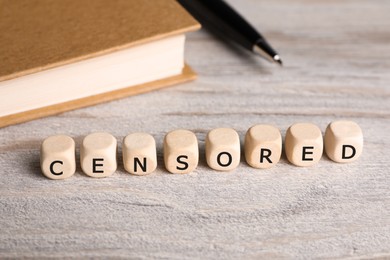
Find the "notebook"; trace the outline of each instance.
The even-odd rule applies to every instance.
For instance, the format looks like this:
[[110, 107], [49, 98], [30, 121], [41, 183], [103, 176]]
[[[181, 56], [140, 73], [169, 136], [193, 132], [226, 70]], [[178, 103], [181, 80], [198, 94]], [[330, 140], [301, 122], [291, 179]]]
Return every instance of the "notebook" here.
[[125, 0], [0, 0], [0, 127], [6, 126], [70, 110], [149, 91], [193, 79], [197, 76], [184, 62], [184, 53], [185, 33], [199, 29], [200, 25], [174, 0], [155, 0], [151, 1]]

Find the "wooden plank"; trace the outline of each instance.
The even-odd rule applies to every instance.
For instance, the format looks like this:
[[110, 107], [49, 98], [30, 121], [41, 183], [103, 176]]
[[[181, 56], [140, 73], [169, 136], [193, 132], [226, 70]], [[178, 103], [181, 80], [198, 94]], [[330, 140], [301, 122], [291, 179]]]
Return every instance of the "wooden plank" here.
[[[390, 258], [390, 184], [388, 155], [390, 151], [390, 35], [389, 2], [380, 0], [366, 1], [320, 1], [287, 0], [243, 1], [230, 1], [258, 27], [280, 53], [286, 66], [280, 68], [232, 47], [225, 45], [204, 31], [190, 34], [187, 43], [186, 58], [199, 75], [198, 81], [166, 89], [0, 129], [0, 257], [115, 257], [187, 259], [192, 258]], [[288, 163], [284, 155], [275, 168], [264, 170], [252, 169], [243, 160], [236, 170], [229, 173], [215, 172], [205, 165], [204, 144], [206, 132], [217, 127], [231, 127], [237, 129], [242, 142], [246, 130], [256, 123], [271, 123], [281, 129], [283, 138], [288, 126], [299, 121], [316, 123], [323, 132], [329, 122], [341, 118], [357, 121], [364, 133], [364, 151], [358, 161], [350, 164], [336, 164], [324, 156], [317, 166], [306, 168], [296, 167]], [[43, 177], [39, 168], [39, 144], [48, 135], [64, 133], [75, 137], [78, 147], [83, 136], [95, 131], [108, 131], [120, 141], [131, 132], [148, 132], [157, 139], [159, 168], [153, 174], [146, 176], [132, 176], [126, 173], [121, 162], [116, 173], [110, 178], [96, 180], [85, 176], [79, 168], [73, 177], [64, 181], [52, 181]], [[177, 128], [194, 130], [200, 142], [200, 163], [195, 172], [185, 175], [171, 175], [164, 169], [162, 157], [162, 139], [167, 132]]]

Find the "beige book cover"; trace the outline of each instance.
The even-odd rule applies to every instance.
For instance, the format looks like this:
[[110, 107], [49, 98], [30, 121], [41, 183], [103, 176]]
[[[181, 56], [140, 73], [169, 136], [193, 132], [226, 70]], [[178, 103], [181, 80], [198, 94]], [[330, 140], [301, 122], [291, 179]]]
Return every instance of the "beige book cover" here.
[[[107, 54], [167, 37], [181, 34], [198, 29], [200, 25], [174, 0], [49, 0], [0, 0], [0, 82], [64, 65]], [[148, 83], [64, 103], [7, 116], [0, 118], [0, 127], [18, 123], [25, 121], [119, 98], [148, 91], [192, 79], [196, 76], [187, 65], [182, 74]]]

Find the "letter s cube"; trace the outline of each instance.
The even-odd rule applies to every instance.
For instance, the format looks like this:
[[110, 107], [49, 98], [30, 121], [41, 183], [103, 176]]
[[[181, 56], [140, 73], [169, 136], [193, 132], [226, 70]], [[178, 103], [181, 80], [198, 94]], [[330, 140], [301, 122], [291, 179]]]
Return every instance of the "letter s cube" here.
[[186, 130], [179, 129], [170, 132], [165, 136], [164, 141], [164, 160], [165, 166], [168, 171], [172, 173], [188, 173], [192, 171], [197, 167], [199, 159], [199, 153], [197, 137], [193, 132]]

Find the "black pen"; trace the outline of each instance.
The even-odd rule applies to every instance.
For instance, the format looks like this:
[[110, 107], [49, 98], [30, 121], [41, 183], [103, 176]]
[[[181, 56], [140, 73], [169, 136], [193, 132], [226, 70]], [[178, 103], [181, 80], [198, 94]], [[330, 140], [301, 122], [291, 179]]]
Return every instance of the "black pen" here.
[[184, 7], [206, 28], [221, 36], [237, 43], [250, 51], [260, 55], [268, 60], [283, 65], [280, 57], [267, 42], [263, 36], [258, 32], [241, 16], [230, 6], [224, 0], [177, 0]]

